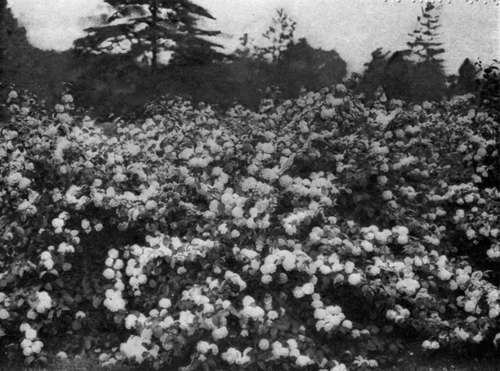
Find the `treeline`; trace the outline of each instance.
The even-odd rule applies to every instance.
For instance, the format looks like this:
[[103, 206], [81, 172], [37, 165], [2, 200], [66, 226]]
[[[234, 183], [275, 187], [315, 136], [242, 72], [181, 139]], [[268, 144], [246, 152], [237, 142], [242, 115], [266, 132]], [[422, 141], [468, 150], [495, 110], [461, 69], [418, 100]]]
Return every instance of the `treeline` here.
[[[262, 36], [263, 42], [255, 42], [243, 34], [240, 47], [231, 54], [225, 54], [219, 44], [211, 41], [219, 32], [200, 28], [199, 19], [213, 18], [207, 10], [187, 0], [107, 0], [114, 10], [110, 16], [102, 17], [100, 25], [87, 30], [87, 36], [76, 41], [74, 49], [64, 52], [42, 51], [31, 46], [26, 37], [26, 30], [20, 26], [7, 7], [5, 0], [0, 0], [1, 21], [0, 40], [0, 80], [5, 88], [11, 83], [34, 92], [50, 103], [58, 99], [63, 91], [70, 90], [80, 106], [94, 109], [97, 115], [106, 115], [111, 112], [122, 115], [138, 112], [145, 103], [160, 96], [179, 95], [198, 101], [203, 101], [224, 108], [236, 102], [255, 109], [263, 98], [290, 98], [298, 95], [302, 89], [313, 90], [343, 81], [369, 101], [383, 93], [388, 97], [411, 101], [436, 100], [458, 93], [477, 92], [497, 103], [498, 71], [494, 65], [485, 68], [466, 59], [455, 76], [446, 76], [440, 55], [445, 52], [439, 40], [439, 8], [428, 3], [417, 20], [417, 27], [409, 36], [408, 49], [393, 52], [376, 49], [362, 74], [352, 74], [348, 79], [346, 63], [335, 50], [328, 51], [312, 47], [305, 38], [297, 39], [295, 35], [296, 22], [281, 9], [277, 10], [267, 30]], [[490, 83], [478, 83], [485, 70]]]
[[[335, 50], [327, 51], [314, 48], [304, 39], [294, 40], [295, 22], [289, 18], [283, 10], [278, 10], [264, 36], [269, 42], [268, 46], [262, 47], [251, 44], [245, 34], [241, 39], [241, 47], [232, 54], [223, 54], [215, 43], [197, 41], [204, 40], [195, 26], [193, 14], [187, 12], [180, 23], [193, 23], [184, 33], [197, 35], [184, 40], [165, 29], [157, 33], [156, 45], [150, 45], [151, 30], [141, 29], [142, 34], [133, 33], [140, 42], [127, 53], [114, 53], [128, 38], [128, 30], [122, 24], [89, 28], [89, 37], [76, 41], [74, 49], [61, 53], [36, 49], [27, 41], [25, 29], [20, 26], [9, 9], [5, 9], [6, 46], [3, 61], [4, 71], [1, 79], [5, 86], [11, 83], [37, 93], [39, 97], [54, 103], [64, 90], [70, 90], [80, 105], [94, 109], [98, 115], [110, 113], [125, 114], [136, 111], [153, 98], [166, 95], [178, 95], [224, 107], [236, 103], [255, 108], [264, 97], [294, 97], [303, 89], [313, 89], [339, 82], [346, 77], [346, 64]], [[120, 6], [118, 1], [109, 1], [117, 7], [117, 13], [108, 19], [108, 23], [120, 16], [130, 16], [145, 9], [137, 6]], [[194, 5], [187, 1], [174, 1], [180, 10]], [[212, 17], [204, 10], [197, 7], [189, 9], [207, 17]], [[161, 63], [161, 57], [169, 53], [173, 56], [166, 65]], [[202, 36], [217, 35], [207, 31]], [[137, 28], [138, 24], [131, 23], [131, 27]], [[145, 6], [152, 1], [143, 1]]]
[[421, 14], [417, 19], [417, 26], [409, 35], [410, 39], [407, 43], [407, 49], [394, 52], [384, 52], [380, 47], [372, 52], [372, 60], [366, 64], [364, 73], [354, 77], [358, 91], [366, 95], [367, 99], [373, 99], [382, 87], [385, 94], [390, 98], [395, 98], [418, 102], [426, 100], [439, 100], [444, 97], [476, 91], [478, 87], [478, 76], [481, 69], [481, 65], [473, 64], [467, 57], [458, 69], [458, 74], [446, 76], [443, 65], [444, 60], [440, 57], [445, 51], [440, 42], [438, 30], [441, 26], [439, 20], [439, 13], [440, 7], [436, 7], [431, 3], [427, 3]]

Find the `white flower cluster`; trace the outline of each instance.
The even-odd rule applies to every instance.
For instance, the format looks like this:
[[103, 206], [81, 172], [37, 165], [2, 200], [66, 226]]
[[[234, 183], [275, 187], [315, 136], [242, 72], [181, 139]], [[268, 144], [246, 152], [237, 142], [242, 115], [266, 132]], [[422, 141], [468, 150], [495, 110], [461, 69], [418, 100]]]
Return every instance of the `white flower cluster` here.
[[125, 310], [126, 303], [122, 296], [122, 294], [120, 290], [107, 289], [105, 293], [105, 298], [103, 303], [106, 308], [112, 312], [116, 312], [120, 311]]
[[234, 347], [231, 347], [221, 354], [222, 359], [225, 361], [230, 364], [243, 365], [250, 362], [251, 358], [248, 354], [253, 349], [249, 347], [242, 352]]
[[8, 308], [10, 300], [8, 299], [6, 294], [2, 292], [0, 292], [0, 305], [2, 305], [2, 307], [0, 309], [0, 320], [5, 320], [9, 318], [10, 316], [10, 314], [6, 307]]
[[423, 348], [427, 350], [435, 350], [440, 348], [440, 345], [438, 341], [434, 341], [426, 340], [422, 342], [422, 348]]
[[392, 309], [387, 310], [386, 314], [386, 318], [397, 323], [399, 322], [403, 322], [407, 319], [408, 319], [410, 315], [410, 311], [400, 305], [397, 305]]
[[295, 364], [300, 367], [305, 367], [314, 364], [314, 362], [309, 356], [301, 354], [298, 344], [296, 340], [292, 338], [287, 340], [285, 345], [278, 341], [273, 342], [271, 345], [271, 350], [273, 359], [276, 359], [292, 357], [295, 358]]
[[52, 299], [49, 294], [46, 291], [36, 292], [36, 298], [33, 307], [34, 310], [39, 313], [43, 313], [45, 312], [52, 307], [53, 303], [52, 304]]
[[353, 326], [352, 322], [346, 319], [341, 307], [336, 305], [330, 305], [325, 307], [324, 303], [320, 299], [319, 295], [315, 294], [313, 297], [312, 306], [314, 308], [314, 318], [317, 320], [316, 325], [316, 331], [322, 331], [329, 332], [341, 326], [347, 330], [351, 330]]
[[40, 256], [40, 264], [44, 266], [47, 270], [52, 270], [54, 266], [54, 262], [51, 253], [48, 251], [44, 251]]
[[396, 285], [397, 290], [398, 290], [410, 296], [414, 295], [420, 287], [420, 285], [418, 281], [412, 278], [405, 278], [400, 280], [399, 280]]
[[24, 333], [24, 338], [21, 343], [21, 347], [23, 351], [23, 355], [27, 357], [31, 356], [31, 355], [40, 353], [43, 347], [43, 342], [37, 339], [37, 331], [33, 328], [27, 323], [23, 323], [20, 327], [20, 331]]

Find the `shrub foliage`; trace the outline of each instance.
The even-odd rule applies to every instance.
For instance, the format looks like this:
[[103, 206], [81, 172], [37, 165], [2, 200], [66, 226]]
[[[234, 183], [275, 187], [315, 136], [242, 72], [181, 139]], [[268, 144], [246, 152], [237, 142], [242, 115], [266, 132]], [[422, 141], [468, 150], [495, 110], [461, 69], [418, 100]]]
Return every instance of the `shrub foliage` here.
[[[365, 106], [341, 84], [276, 104], [268, 100], [257, 113], [236, 105], [223, 114], [179, 99], [158, 101], [147, 107], [149, 118], [105, 129], [74, 109], [70, 94], [51, 110], [43, 109], [29, 96], [12, 91], [9, 95], [10, 121], [2, 125], [0, 144], [0, 340], [3, 358], [22, 352], [28, 362], [43, 360], [49, 349], [77, 351], [82, 347], [98, 349], [102, 363], [133, 362], [187, 369], [270, 370], [276, 369], [339, 370], [376, 367], [401, 349], [405, 336], [415, 336], [428, 351], [496, 342], [499, 329], [500, 300], [498, 265], [500, 254], [498, 123], [474, 104], [473, 96], [459, 96], [447, 101], [412, 106], [400, 101], [378, 101], [371, 107]], [[65, 336], [69, 340], [63, 345], [54, 341]]]

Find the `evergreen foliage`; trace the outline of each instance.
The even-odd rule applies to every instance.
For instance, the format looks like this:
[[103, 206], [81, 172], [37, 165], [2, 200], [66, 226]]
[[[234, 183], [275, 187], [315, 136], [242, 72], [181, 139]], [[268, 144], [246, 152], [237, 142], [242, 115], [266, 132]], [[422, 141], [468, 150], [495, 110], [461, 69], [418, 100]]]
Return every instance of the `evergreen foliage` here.
[[188, 0], [109, 0], [108, 2], [115, 9], [102, 25], [89, 28], [87, 36], [76, 41], [76, 48], [84, 53], [99, 54], [105, 53], [116, 54], [127, 54], [137, 62], [151, 66], [154, 71], [160, 64], [176, 63], [181, 64], [203, 63], [216, 59], [220, 59], [224, 56], [216, 49], [219, 45], [206, 38], [218, 35], [219, 31], [206, 30], [198, 27], [199, 19], [213, 19], [212, 15], [205, 9]]

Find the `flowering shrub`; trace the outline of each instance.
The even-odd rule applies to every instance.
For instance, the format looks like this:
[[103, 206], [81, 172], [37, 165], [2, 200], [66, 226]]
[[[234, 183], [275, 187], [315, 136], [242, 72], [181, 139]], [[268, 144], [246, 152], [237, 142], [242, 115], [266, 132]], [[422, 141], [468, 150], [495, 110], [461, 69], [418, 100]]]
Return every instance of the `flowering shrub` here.
[[76, 113], [69, 94], [49, 113], [30, 98], [12, 91], [9, 96], [10, 121], [1, 126], [0, 157], [0, 341], [6, 357], [20, 350], [28, 362], [43, 359], [50, 346], [61, 347], [50, 339], [67, 335], [70, 340], [64, 351], [84, 346], [98, 350], [102, 363], [133, 362], [187, 369], [273, 370], [277, 368], [337, 371], [360, 368], [372, 368], [387, 360], [382, 354], [397, 353], [406, 334], [418, 335], [426, 351], [497, 341], [499, 332], [500, 296], [498, 270], [500, 256], [499, 125], [490, 116], [475, 106], [470, 96], [456, 97], [446, 102], [409, 106], [400, 101], [380, 102], [366, 108], [341, 85], [276, 105], [268, 104], [258, 113], [236, 106], [223, 114], [179, 100], [166, 101], [161, 107], [148, 106], [151, 118], [132, 123], [117, 123], [114, 135], [107, 135], [90, 118]]

